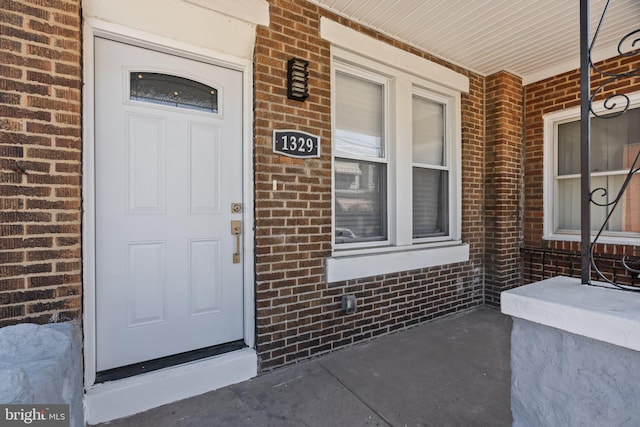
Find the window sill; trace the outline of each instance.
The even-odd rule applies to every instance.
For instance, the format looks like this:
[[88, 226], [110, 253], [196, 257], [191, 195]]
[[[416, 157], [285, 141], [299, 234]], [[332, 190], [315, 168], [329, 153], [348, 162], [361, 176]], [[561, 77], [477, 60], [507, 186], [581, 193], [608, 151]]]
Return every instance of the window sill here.
[[374, 253], [354, 255], [339, 255], [327, 258], [326, 263], [326, 276], [328, 283], [399, 272], [469, 261], [469, 244], [459, 243], [454, 245], [392, 251], [381, 253]]

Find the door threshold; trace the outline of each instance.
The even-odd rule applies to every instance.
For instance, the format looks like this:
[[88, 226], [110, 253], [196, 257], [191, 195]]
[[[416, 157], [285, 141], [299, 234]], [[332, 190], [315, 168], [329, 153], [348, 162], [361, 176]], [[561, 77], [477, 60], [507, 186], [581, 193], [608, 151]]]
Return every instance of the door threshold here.
[[235, 341], [177, 354], [137, 363], [97, 372], [96, 375], [96, 383], [100, 383], [118, 380], [131, 377], [149, 372], [190, 362], [242, 349], [247, 347], [243, 339]]
[[85, 419], [86, 424], [98, 424], [129, 416], [166, 404], [198, 395], [247, 380], [257, 375], [257, 354], [253, 348], [244, 348], [239, 350], [142, 374], [135, 376], [94, 385], [87, 388], [84, 399]]

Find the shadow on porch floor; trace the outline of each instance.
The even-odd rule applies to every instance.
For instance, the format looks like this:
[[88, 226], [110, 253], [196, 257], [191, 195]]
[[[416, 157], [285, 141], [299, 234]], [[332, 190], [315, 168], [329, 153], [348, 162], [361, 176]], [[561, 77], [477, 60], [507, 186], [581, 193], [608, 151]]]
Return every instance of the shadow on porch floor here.
[[248, 381], [112, 422], [109, 426], [345, 426], [511, 426], [510, 395], [510, 341], [511, 319], [496, 310], [482, 308], [433, 322], [358, 345], [309, 361], [274, 371]]

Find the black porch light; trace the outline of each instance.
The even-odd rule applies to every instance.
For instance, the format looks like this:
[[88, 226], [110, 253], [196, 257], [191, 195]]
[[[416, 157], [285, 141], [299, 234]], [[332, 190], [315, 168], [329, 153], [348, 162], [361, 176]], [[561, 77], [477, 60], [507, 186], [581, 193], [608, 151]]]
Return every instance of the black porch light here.
[[302, 101], [306, 100], [309, 95], [308, 92], [308, 61], [298, 58], [291, 58], [287, 64], [287, 97], [293, 100]]

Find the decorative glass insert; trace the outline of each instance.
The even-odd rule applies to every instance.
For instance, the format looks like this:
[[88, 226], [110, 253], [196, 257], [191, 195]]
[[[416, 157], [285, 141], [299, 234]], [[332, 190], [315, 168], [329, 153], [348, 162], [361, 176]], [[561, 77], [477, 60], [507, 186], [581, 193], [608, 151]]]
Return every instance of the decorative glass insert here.
[[218, 90], [212, 87], [186, 78], [159, 73], [134, 71], [130, 73], [130, 99], [136, 101], [144, 102], [213, 113], [218, 113]]

